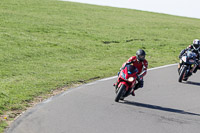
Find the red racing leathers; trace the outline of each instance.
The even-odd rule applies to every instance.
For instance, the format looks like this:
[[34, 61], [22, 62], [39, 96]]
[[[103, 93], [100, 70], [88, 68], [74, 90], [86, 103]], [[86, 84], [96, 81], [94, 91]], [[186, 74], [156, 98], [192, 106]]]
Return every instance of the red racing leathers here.
[[133, 56], [129, 58], [128, 61], [123, 64], [122, 66], [123, 68], [126, 63], [134, 62], [130, 64], [134, 66], [138, 69], [138, 70], [140, 78], [144, 78], [142, 77], [145, 76], [147, 72], [148, 64], [147, 60], [145, 58], [144, 61], [138, 61], [136, 56]]

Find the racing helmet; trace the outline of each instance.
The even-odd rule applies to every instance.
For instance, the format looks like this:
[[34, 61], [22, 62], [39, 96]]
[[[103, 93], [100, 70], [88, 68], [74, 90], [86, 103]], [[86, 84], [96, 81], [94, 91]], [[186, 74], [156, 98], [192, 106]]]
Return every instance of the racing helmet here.
[[136, 56], [139, 61], [144, 61], [145, 57], [146, 54], [144, 50], [140, 49], [136, 52]]
[[195, 39], [194, 41], [193, 39], [193, 45], [195, 50], [198, 50], [200, 47], [200, 40], [199, 39]]

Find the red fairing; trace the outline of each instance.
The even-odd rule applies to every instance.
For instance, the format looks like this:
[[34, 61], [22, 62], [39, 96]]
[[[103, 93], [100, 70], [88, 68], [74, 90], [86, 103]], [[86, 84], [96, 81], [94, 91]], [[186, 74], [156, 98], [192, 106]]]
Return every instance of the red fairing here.
[[138, 71], [136, 67], [132, 65], [128, 64], [126, 66], [122, 68], [118, 76], [117, 82], [114, 86], [116, 87], [116, 91], [117, 97], [116, 95], [115, 101], [118, 102], [119, 100], [123, 100], [126, 97], [131, 94], [134, 95], [135, 95], [134, 93], [134, 89], [137, 81], [138, 75]]
[[[120, 87], [122, 83], [123, 84], [126, 86], [126, 90], [128, 90], [128, 89], [133, 87], [135, 84], [137, 76], [137, 73], [127, 74], [128, 73], [127, 66], [126, 68], [122, 70], [118, 78], [118, 83], [119, 83], [118, 87]], [[121, 73], [125, 73], [126, 74], [125, 78], [128, 79], [130, 77], [134, 77], [134, 81], [130, 82], [126, 81], [125, 80], [121, 75]]]

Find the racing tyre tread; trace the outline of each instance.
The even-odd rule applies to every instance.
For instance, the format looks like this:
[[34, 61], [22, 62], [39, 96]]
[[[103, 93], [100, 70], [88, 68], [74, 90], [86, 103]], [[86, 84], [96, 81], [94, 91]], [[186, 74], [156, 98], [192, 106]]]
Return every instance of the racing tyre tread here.
[[122, 84], [117, 92], [117, 94], [115, 100], [117, 103], [119, 101], [122, 96], [123, 96], [125, 92], [126, 86]]
[[182, 81], [184, 77], [185, 72], [186, 74], [186, 67], [184, 66], [181, 70], [180, 75], [178, 81], [181, 82], [182, 82]]

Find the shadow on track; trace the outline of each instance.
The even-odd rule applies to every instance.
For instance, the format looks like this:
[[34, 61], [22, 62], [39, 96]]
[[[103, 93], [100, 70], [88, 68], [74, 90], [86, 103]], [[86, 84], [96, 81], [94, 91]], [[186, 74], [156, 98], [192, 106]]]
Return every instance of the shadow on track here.
[[171, 108], [163, 107], [155, 105], [147, 104], [136, 102], [132, 102], [124, 100], [125, 101], [121, 103], [135, 106], [147, 108], [152, 109], [159, 110], [163, 111], [176, 113], [190, 115], [200, 116], [200, 114], [193, 113], [184, 111], [185, 110], [180, 110]]
[[196, 85], [196, 86], [200, 86], [200, 83], [198, 82], [189, 81], [185, 82], [185, 84]]

